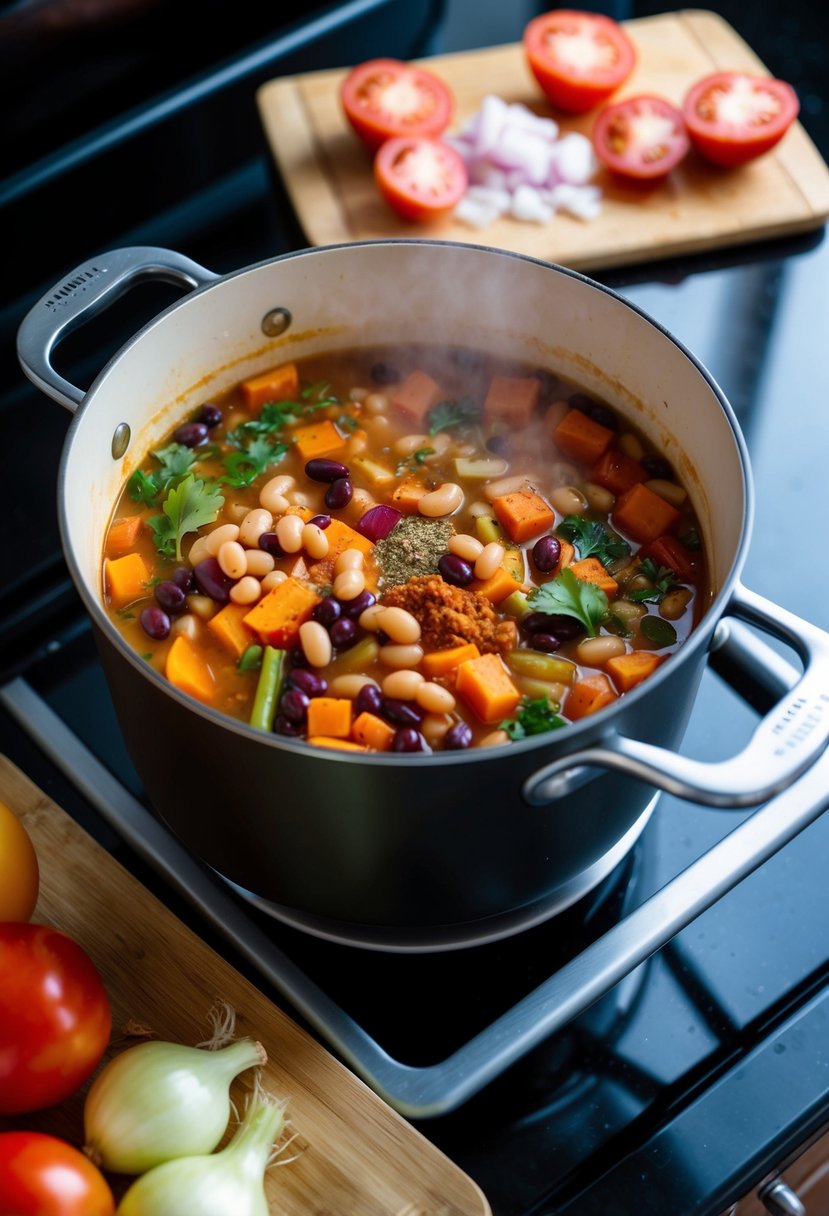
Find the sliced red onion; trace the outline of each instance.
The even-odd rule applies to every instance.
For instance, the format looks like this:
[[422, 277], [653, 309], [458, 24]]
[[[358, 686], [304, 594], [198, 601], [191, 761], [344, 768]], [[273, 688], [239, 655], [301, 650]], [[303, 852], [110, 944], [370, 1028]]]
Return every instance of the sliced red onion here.
[[387, 505], [378, 505], [369, 509], [360, 519], [356, 526], [356, 530], [372, 542], [384, 539], [388, 536], [402, 517], [402, 512]]

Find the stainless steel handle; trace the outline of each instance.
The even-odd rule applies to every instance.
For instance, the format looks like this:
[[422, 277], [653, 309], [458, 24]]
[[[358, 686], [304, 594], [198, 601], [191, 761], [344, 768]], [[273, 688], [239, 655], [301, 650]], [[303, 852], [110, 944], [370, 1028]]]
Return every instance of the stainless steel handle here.
[[735, 808], [754, 806], [778, 794], [814, 763], [829, 742], [829, 634], [738, 584], [726, 611], [790, 645], [804, 663], [804, 673], [798, 682], [766, 715], [741, 753], [722, 762], [708, 763], [683, 757], [670, 751], [611, 732], [603, 740], [602, 745], [587, 748], [553, 762], [526, 779], [522, 793], [529, 805], [541, 806], [572, 792], [592, 776], [595, 768], [612, 769], [647, 782], [678, 797], [716, 807]]
[[79, 266], [45, 294], [27, 313], [18, 329], [17, 344], [18, 358], [24, 372], [36, 386], [73, 413], [83, 400], [84, 392], [59, 375], [52, 366], [51, 357], [54, 348], [67, 334], [108, 307], [138, 282], [156, 279], [190, 290], [214, 281], [219, 276], [176, 252], [157, 247], [129, 247], [102, 254]]
[[758, 1197], [770, 1216], [806, 1216], [806, 1209], [798, 1197], [785, 1182], [779, 1179], [763, 1188]]

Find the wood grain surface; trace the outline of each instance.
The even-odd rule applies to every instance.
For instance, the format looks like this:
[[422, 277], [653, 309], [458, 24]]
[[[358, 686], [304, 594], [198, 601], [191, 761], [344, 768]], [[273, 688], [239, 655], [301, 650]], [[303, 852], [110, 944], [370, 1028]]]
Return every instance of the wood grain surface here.
[[[601, 169], [594, 181], [604, 190], [601, 216], [583, 222], [560, 212], [545, 226], [502, 217], [485, 229], [471, 228], [452, 219], [426, 225], [409, 225], [395, 216], [375, 191], [370, 159], [347, 124], [339, 103], [339, 86], [346, 72], [326, 70], [273, 80], [260, 87], [256, 100], [268, 143], [308, 242], [315, 246], [370, 239], [426, 236], [505, 248], [585, 271], [630, 264], [818, 229], [829, 215], [829, 170], [801, 125], [797, 122], [773, 151], [738, 170], [725, 170], [708, 165], [693, 151], [659, 186], [648, 188], [627, 185]], [[679, 105], [692, 82], [713, 71], [733, 69], [768, 75], [761, 61], [727, 22], [708, 10], [684, 10], [624, 22], [638, 52], [637, 68], [613, 100], [643, 92], [660, 94]], [[526, 64], [522, 48], [516, 44], [429, 58], [421, 62], [449, 83], [456, 98], [455, 130], [477, 109], [486, 92], [524, 104], [540, 114], [551, 114]], [[573, 118], [556, 115], [563, 131], [590, 132], [595, 114]]]
[[[85, 949], [102, 975], [113, 1009], [113, 1033], [104, 1061], [133, 1042], [121, 1033], [130, 1018], [153, 1029], [157, 1038], [195, 1045], [209, 1037], [208, 1011], [222, 1000], [237, 1011], [237, 1033], [261, 1040], [269, 1057], [261, 1079], [266, 1090], [287, 1100], [287, 1115], [296, 1138], [285, 1154], [295, 1160], [269, 1170], [266, 1186], [271, 1212], [291, 1216], [489, 1216], [490, 1208], [477, 1184], [179, 920], [5, 757], [0, 755], [0, 798], [19, 815], [35, 846], [41, 870], [40, 894], [33, 921], [61, 928]], [[78, 1146], [82, 1144], [82, 1105], [87, 1086], [51, 1111], [0, 1120], [0, 1130], [33, 1129], [55, 1134]], [[232, 1096], [241, 1101], [253, 1083], [251, 1071], [235, 1081]], [[130, 1180], [109, 1177], [118, 1197]]]

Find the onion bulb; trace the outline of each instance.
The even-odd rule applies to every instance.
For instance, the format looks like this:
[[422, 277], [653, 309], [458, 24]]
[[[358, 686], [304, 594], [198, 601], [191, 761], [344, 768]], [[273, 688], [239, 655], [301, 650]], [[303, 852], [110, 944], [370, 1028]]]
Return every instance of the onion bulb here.
[[247, 1111], [228, 1146], [216, 1153], [178, 1158], [153, 1168], [135, 1181], [126, 1192], [117, 1210], [117, 1216], [182, 1216], [188, 1212], [202, 1216], [268, 1216], [269, 1208], [264, 1188], [264, 1177], [274, 1143], [284, 1124], [283, 1105], [256, 1087]]
[[84, 1152], [100, 1169], [137, 1175], [174, 1158], [212, 1152], [227, 1129], [231, 1108], [229, 1091], [232, 1080], [244, 1070], [267, 1062], [263, 1046], [246, 1037], [218, 1049], [152, 1040], [135, 1045], [112, 1059], [93, 1082], [84, 1104]]

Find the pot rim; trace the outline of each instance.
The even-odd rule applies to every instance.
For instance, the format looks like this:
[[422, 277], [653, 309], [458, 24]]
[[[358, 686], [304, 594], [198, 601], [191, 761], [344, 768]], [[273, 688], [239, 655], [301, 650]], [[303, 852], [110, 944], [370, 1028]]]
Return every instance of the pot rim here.
[[733, 409], [720, 386], [702, 362], [676, 336], [649, 313], [614, 290], [579, 271], [535, 256], [475, 243], [408, 237], [363, 240], [293, 250], [231, 271], [191, 291], [151, 318], [108, 359], [85, 393], [65, 436], [58, 474], [58, 520], [63, 552], [71, 577], [94, 624], [125, 660], [163, 693], [213, 725], [269, 748], [351, 765], [442, 766], [498, 760], [503, 753], [500, 747], [426, 753], [357, 753], [317, 747], [300, 740], [265, 732], [216, 710], [179, 691], [154, 668], [146, 664], [112, 624], [97, 593], [90, 591], [70, 543], [66, 506], [67, 468], [78, 428], [113, 367], [129, 349], [195, 296], [210, 292], [245, 274], [296, 258], [322, 256], [335, 251], [365, 247], [412, 246], [463, 249], [517, 259], [563, 275], [604, 294], [645, 321], [681, 352], [707, 383], [729, 423], [743, 478], [743, 504], [739, 543], [728, 574], [686, 642], [644, 682], [595, 716], [567, 725], [566, 730], [550, 732], [510, 743], [510, 755], [548, 750], [554, 744], [563, 754], [581, 749], [589, 736], [610, 734], [620, 715], [647, 697], [708, 644], [738, 582], [750, 544], [754, 512], [754, 490], [748, 450]]

